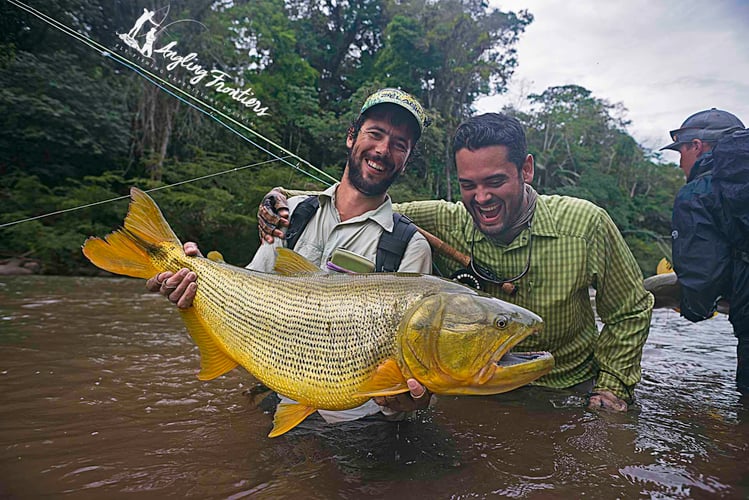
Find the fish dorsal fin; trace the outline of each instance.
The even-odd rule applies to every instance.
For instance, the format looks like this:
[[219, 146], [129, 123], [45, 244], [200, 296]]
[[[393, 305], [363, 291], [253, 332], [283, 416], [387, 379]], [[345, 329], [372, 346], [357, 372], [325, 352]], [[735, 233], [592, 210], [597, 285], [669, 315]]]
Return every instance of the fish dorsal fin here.
[[324, 272], [312, 262], [295, 252], [285, 248], [277, 248], [277, 257], [274, 268], [274, 271], [279, 274], [288, 276], [293, 275]]
[[394, 359], [387, 359], [379, 365], [371, 377], [363, 384], [359, 388], [355, 395], [365, 397], [391, 396], [409, 391], [406, 380]]
[[279, 403], [276, 410], [274, 418], [274, 426], [268, 436], [272, 438], [283, 434], [295, 427], [310, 415], [318, 410], [298, 403]]
[[230, 371], [236, 367], [238, 363], [227, 355], [216, 342], [208, 329], [198, 315], [194, 308], [190, 308], [185, 310], [180, 309], [180, 313], [190, 335], [198, 347], [200, 352], [200, 357], [201, 369], [197, 376], [199, 380], [205, 381], [214, 379]]

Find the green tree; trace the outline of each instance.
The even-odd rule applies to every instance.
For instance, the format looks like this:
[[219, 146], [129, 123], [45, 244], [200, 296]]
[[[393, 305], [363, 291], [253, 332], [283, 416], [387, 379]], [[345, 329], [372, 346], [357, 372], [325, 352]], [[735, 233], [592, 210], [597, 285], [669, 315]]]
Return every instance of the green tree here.
[[493, 92], [500, 93], [506, 91], [506, 82], [512, 74], [517, 63], [514, 46], [525, 28], [534, 18], [524, 10], [517, 14], [488, 8], [484, 2], [476, 1], [443, 0], [431, 1], [422, 0], [405, 4], [391, 4], [389, 8], [394, 13], [392, 21], [387, 25], [384, 47], [377, 55], [375, 68], [385, 83], [394, 86], [400, 86], [418, 96], [433, 115], [441, 130], [440, 145], [432, 150], [434, 160], [427, 163], [432, 169], [427, 176], [431, 191], [450, 200], [458, 191], [450, 179], [454, 172], [449, 151], [452, 133], [459, 123], [471, 114], [474, 102], [481, 95]]
[[72, 54], [60, 51], [53, 53], [36, 55], [20, 50], [13, 61], [0, 71], [0, 169], [0, 173], [19, 170], [38, 177], [48, 185], [56, 185], [68, 178], [97, 174], [122, 164], [127, 156], [129, 135], [126, 104], [120, 95], [118, 82], [108, 78], [97, 66], [82, 67]]

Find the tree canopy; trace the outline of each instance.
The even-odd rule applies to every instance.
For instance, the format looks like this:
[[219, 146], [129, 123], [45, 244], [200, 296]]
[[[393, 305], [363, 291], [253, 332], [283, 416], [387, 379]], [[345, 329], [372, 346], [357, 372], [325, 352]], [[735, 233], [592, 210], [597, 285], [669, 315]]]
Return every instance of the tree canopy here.
[[[219, 125], [215, 120], [95, 50], [6, 2], [0, 6], [0, 181], [0, 224], [123, 196], [132, 184], [147, 189], [203, 178], [158, 192], [156, 198], [179, 237], [198, 241], [205, 250], [220, 249], [231, 263], [246, 264], [258, 245], [255, 214], [261, 196], [275, 185], [308, 188], [324, 187], [268, 154], [275, 143], [337, 178], [345, 161], [345, 133], [367, 95], [381, 86], [399, 87], [415, 95], [425, 106], [434, 123], [426, 131], [405, 175], [390, 190], [394, 200], [443, 198], [456, 199], [459, 194], [449, 148], [453, 129], [473, 112], [478, 97], [503, 92], [518, 63], [515, 45], [534, 18], [528, 11], [509, 12], [489, 7], [482, 0], [344, 0], [180, 0], [155, 10], [162, 23], [158, 48], [174, 41], [182, 54], [196, 53], [193, 63], [226, 75], [225, 85], [248, 90], [269, 111], [263, 117], [241, 108], [229, 92], [201, 92], [201, 100], [227, 112], [258, 134], [251, 144]], [[505, 109], [526, 124], [529, 148], [536, 158], [535, 187], [541, 192], [584, 197], [607, 209], [629, 242], [645, 273], [650, 275], [658, 259], [667, 254], [671, 199], [683, 180], [678, 169], [657, 163], [626, 131], [625, 109], [572, 84], [529, 96], [527, 110]], [[78, 247], [89, 234], [103, 235], [120, 224], [126, 207], [122, 201], [1, 228], [0, 258], [23, 255], [41, 260], [47, 273], [91, 272]], [[78, 32], [119, 51], [166, 82], [184, 86], [191, 67], [186, 63], [164, 72], [164, 53], [142, 56], [122, 45], [122, 36], [152, 1], [114, 2], [107, 0], [38, 0], [33, 7]]]

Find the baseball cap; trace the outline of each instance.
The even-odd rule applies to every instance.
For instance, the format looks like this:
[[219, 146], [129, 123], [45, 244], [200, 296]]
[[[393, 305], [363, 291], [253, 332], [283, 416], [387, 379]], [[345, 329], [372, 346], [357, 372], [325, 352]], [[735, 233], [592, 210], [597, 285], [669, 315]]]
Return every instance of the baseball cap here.
[[673, 141], [659, 150], [669, 149], [678, 151], [679, 145], [689, 142], [694, 139], [698, 139], [709, 142], [713, 142], [719, 139], [724, 135], [731, 132], [745, 128], [743, 123], [734, 115], [726, 111], [720, 110], [712, 107], [711, 109], [698, 112], [688, 117], [683, 123], [679, 129], [673, 130], [669, 133]]
[[417, 101], [415, 97], [408, 93], [399, 89], [393, 88], [383, 88], [370, 95], [365, 101], [360, 111], [360, 115], [374, 106], [385, 103], [390, 103], [395, 104], [403, 108], [413, 115], [419, 126], [419, 134], [421, 135], [426, 127], [432, 122], [425, 112], [421, 104]]

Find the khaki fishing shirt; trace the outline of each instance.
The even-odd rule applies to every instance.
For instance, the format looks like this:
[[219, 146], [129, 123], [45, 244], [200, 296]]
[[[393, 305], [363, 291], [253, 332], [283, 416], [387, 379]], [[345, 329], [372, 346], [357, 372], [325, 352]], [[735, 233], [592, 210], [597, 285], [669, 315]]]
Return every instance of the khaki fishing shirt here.
[[[394, 226], [392, 204], [389, 197], [376, 209], [342, 222], [335, 206], [335, 196], [338, 183], [319, 194], [320, 206], [305, 228], [295, 246], [294, 250], [324, 270], [330, 272], [326, 265], [335, 249], [340, 248], [348, 250], [366, 258], [374, 264], [378, 242], [383, 231], [392, 232]], [[432, 268], [431, 249], [424, 236], [417, 232], [411, 238], [401, 261], [398, 271], [429, 274]], [[381, 412], [381, 407], [371, 400], [361, 406], [350, 410], [336, 411], [318, 410], [327, 422], [333, 422], [354, 420]], [[263, 243], [248, 266], [248, 269], [272, 273], [276, 258], [275, 249], [285, 245], [285, 240], [275, 239], [273, 244]], [[295, 196], [288, 199], [290, 214], [306, 196]], [[283, 397], [282, 401], [292, 401]]]
[[[517, 292], [511, 296], [502, 292], [498, 286], [490, 285], [486, 291], [499, 298], [522, 306], [540, 315], [546, 324], [540, 334], [528, 338], [516, 347], [515, 351], [550, 351], [555, 357], [555, 366], [550, 373], [534, 382], [538, 385], [556, 388], [567, 388], [592, 378], [596, 379], [595, 390], [609, 390], [621, 398], [631, 402], [636, 383], [640, 380], [642, 349], [648, 335], [654, 299], [643, 287], [641, 271], [620, 233], [606, 211], [585, 200], [569, 197], [539, 195], [530, 230], [526, 229], [507, 246], [501, 246], [489, 240], [479, 231], [473, 231], [473, 221], [463, 204], [440, 201], [424, 201], [394, 204], [395, 210], [410, 217], [418, 226], [432, 233], [461, 252], [469, 255], [471, 240], [475, 238], [474, 259], [481, 265], [492, 269], [495, 275], [507, 278], [520, 275], [530, 257], [529, 272], [516, 282]], [[463, 266], [441, 255], [435, 255], [435, 264], [446, 276]], [[589, 290], [596, 289], [594, 311]], [[603, 322], [600, 332], [596, 322], [595, 311]]]

